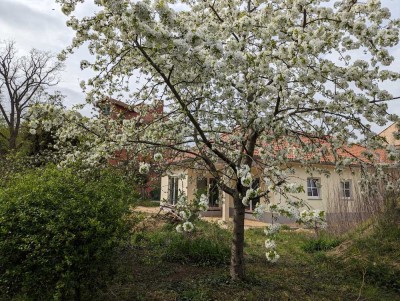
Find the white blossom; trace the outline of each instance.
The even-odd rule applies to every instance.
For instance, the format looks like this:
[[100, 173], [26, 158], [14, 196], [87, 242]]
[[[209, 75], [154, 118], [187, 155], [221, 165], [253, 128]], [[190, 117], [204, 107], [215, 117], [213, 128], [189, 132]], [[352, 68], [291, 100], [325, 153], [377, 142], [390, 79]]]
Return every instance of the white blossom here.
[[178, 233], [182, 233], [183, 232], [183, 228], [182, 224], [180, 224], [176, 226], [176, 230]]
[[292, 193], [298, 193], [302, 191], [304, 191], [303, 185], [300, 183], [287, 183], [286, 182], [285, 187], [287, 191], [287, 192]]
[[160, 161], [164, 158], [163, 157], [161, 153], [158, 153], [154, 154], [154, 160], [156, 161]]
[[256, 208], [253, 210], [253, 214], [256, 218], [260, 219], [266, 211], [267, 207], [267, 206], [268, 205], [264, 204], [257, 203]]
[[189, 218], [185, 211], [181, 211], [180, 210], [179, 215], [183, 220], [187, 220]]
[[276, 245], [275, 241], [270, 239], [266, 239], [265, 242], [265, 248], [268, 249], [276, 249]]
[[241, 178], [241, 183], [242, 181], [243, 186], [248, 187], [250, 187], [252, 183], [253, 179], [252, 180], [252, 176], [250, 172], [249, 171], [246, 175]]
[[266, 252], [266, 257], [269, 262], [273, 263], [277, 262], [280, 257], [278, 253], [274, 250], [270, 250]]
[[279, 223], [275, 223], [273, 224], [272, 224], [266, 227], [266, 230], [265, 228], [264, 232], [268, 237], [268, 235], [272, 235], [276, 234], [280, 230], [281, 226]]
[[199, 209], [202, 211], [207, 211], [209, 202], [208, 197], [204, 194], [203, 193], [200, 197], [199, 202]]
[[190, 222], [188, 221], [182, 224], [183, 231], [188, 232], [189, 232], [193, 231], [194, 227], [194, 225]]
[[139, 173], [143, 174], [147, 174], [148, 173], [150, 169], [150, 165], [149, 163], [141, 162], [140, 161], [139, 168]]

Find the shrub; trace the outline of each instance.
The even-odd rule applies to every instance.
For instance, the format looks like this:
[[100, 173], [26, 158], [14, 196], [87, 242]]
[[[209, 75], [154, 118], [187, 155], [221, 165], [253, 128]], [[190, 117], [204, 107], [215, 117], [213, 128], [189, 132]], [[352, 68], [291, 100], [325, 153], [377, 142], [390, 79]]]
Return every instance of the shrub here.
[[[109, 263], [115, 250], [128, 237], [129, 229], [126, 217], [129, 207], [128, 199], [132, 196], [131, 189], [111, 173], [102, 171], [97, 178], [90, 180], [82, 178], [71, 170], [60, 170], [50, 167], [45, 169], [32, 171], [15, 176], [8, 188], [0, 190], [0, 290], [9, 298], [16, 295], [29, 296], [29, 300], [79, 300], [92, 288], [100, 283], [100, 275], [109, 271]], [[83, 299], [90, 299], [89, 295]]]
[[155, 201], [159, 201], [160, 200], [161, 192], [161, 184], [159, 181], [156, 186], [157, 187], [153, 187], [153, 188], [150, 192], [150, 199]]

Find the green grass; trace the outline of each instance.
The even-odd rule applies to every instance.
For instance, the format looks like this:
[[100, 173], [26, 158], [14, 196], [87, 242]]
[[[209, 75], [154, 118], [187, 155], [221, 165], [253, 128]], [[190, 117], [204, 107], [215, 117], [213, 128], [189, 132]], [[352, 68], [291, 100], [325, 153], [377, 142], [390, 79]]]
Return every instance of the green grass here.
[[152, 232], [146, 231], [133, 235], [133, 245], [142, 249], [151, 249], [154, 255], [151, 257], [153, 261], [158, 263], [165, 262], [174, 262], [199, 266], [218, 266], [225, 265], [229, 263], [230, 248], [229, 237], [228, 233], [217, 226], [204, 222], [199, 221], [196, 226], [196, 232], [182, 234], [175, 231], [175, 226], [171, 224], [167, 224], [157, 231]]
[[330, 250], [336, 247], [340, 244], [341, 240], [335, 237], [332, 237], [328, 235], [321, 235], [320, 237], [316, 238], [310, 239], [301, 244], [301, 248], [306, 252], [310, 253]]
[[140, 200], [134, 204], [137, 206], [150, 207], [158, 207], [160, 206], [160, 202], [159, 201], [147, 200]]
[[365, 277], [365, 282], [389, 290], [396, 291], [400, 296], [400, 228], [397, 219], [397, 223], [391, 219], [383, 219], [376, 223], [372, 224], [364, 232], [355, 232], [352, 236], [352, 244], [343, 251], [339, 253], [337, 257], [343, 265], [348, 264], [352, 266], [355, 270], [362, 271]]
[[[280, 260], [273, 264], [266, 261], [264, 244], [265, 236], [262, 229], [251, 229], [245, 231], [246, 241], [245, 251], [246, 265], [246, 280], [238, 282], [232, 282], [229, 276], [229, 256], [230, 232], [212, 224], [201, 222], [197, 225], [197, 231], [188, 237], [174, 232], [175, 225], [166, 223], [157, 227], [153, 221], [151, 229], [143, 229], [133, 235], [132, 246], [119, 261], [120, 270], [117, 277], [102, 294], [96, 296], [97, 300], [270, 300], [400, 300], [400, 292], [398, 286], [399, 272], [398, 259], [400, 247], [399, 228], [381, 225], [370, 226], [339, 238], [324, 234], [320, 240], [316, 240], [313, 233], [283, 230], [277, 239]], [[340, 241], [341, 245], [335, 247]]]

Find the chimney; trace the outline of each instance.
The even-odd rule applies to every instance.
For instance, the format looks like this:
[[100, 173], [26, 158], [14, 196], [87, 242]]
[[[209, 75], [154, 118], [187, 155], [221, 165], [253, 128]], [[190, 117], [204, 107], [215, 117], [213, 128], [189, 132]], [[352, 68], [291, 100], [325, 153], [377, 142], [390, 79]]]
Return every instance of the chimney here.
[[157, 114], [162, 115], [163, 113], [164, 104], [163, 100], [160, 100], [156, 101], [155, 106], [155, 110], [153, 111]]

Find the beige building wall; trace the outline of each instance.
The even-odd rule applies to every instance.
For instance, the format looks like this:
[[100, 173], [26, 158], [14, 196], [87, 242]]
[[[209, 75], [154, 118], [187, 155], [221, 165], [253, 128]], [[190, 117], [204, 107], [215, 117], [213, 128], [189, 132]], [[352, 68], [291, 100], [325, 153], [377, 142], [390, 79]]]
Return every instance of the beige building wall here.
[[[308, 205], [313, 209], [318, 209], [333, 212], [332, 206], [329, 206], [329, 202], [338, 201], [348, 206], [350, 212], [354, 202], [353, 197], [344, 199], [340, 194], [340, 183], [344, 180], [350, 180], [352, 195], [358, 190], [357, 186], [360, 178], [360, 174], [359, 169], [355, 168], [351, 170], [348, 168], [340, 175], [334, 171], [334, 166], [325, 165], [321, 167], [329, 170], [331, 174], [328, 178], [323, 174], [317, 172], [311, 173], [306, 173], [305, 169], [299, 165], [292, 165], [295, 171], [294, 175], [290, 176], [289, 182], [302, 184], [305, 192], [292, 194], [293, 199], [298, 198], [305, 200]], [[184, 175], [179, 181], [178, 187], [180, 191], [186, 194], [189, 200], [193, 199], [197, 189], [197, 177], [211, 177], [210, 173], [204, 173], [198, 174], [194, 169], [176, 169], [169, 175], [163, 176], [161, 180], [161, 200], [168, 201], [168, 180], [169, 176], [175, 176]], [[227, 220], [229, 212], [229, 208], [233, 208], [233, 198], [220, 190], [220, 200], [219, 207], [221, 207], [223, 220]], [[320, 198], [311, 198], [307, 196], [307, 178], [319, 178], [320, 182]], [[268, 197], [271, 203], [278, 203], [284, 200], [281, 195], [272, 193]], [[260, 185], [262, 190], [266, 189], [264, 180], [261, 178]], [[265, 202], [265, 198], [261, 198], [261, 202]], [[257, 177], [256, 173], [253, 178]]]
[[191, 169], [187, 170], [187, 194], [188, 200], [192, 200], [194, 198], [197, 188], [197, 175], [195, 170], [194, 169]]
[[160, 196], [160, 200], [161, 202], [165, 202], [168, 198], [168, 176], [164, 175], [161, 178], [161, 185]]
[[388, 144], [400, 147], [400, 140], [395, 139], [395, 138], [393, 135], [394, 133], [398, 131], [398, 129], [395, 123], [394, 123], [382, 131], [379, 135], [380, 136], [385, 138], [388, 143]]
[[[306, 201], [307, 204], [313, 209], [318, 209], [328, 211], [332, 211], [332, 206], [329, 206], [329, 202], [336, 202], [338, 201], [343, 202], [351, 208], [354, 201], [354, 194], [358, 189], [358, 182], [360, 178], [360, 172], [358, 168], [352, 168], [354, 169], [346, 168], [341, 175], [336, 173], [333, 166], [322, 166], [326, 169], [330, 171], [330, 176], [328, 177], [317, 172], [311, 173], [307, 173], [304, 168], [299, 165], [294, 165], [295, 174], [289, 178], [289, 182], [302, 184], [305, 192], [292, 194], [294, 201], [296, 197]], [[311, 197], [307, 196], [307, 178], [316, 178], [320, 180], [320, 198]], [[341, 195], [341, 181], [348, 181], [349, 179], [351, 183], [351, 198], [343, 198]], [[272, 194], [269, 200], [273, 203], [277, 203], [284, 201], [281, 195], [277, 194]]]
[[[199, 177], [212, 178], [211, 174], [207, 172], [202, 172], [200, 173], [193, 169], [175, 169], [167, 175], [162, 176], [161, 181], [161, 191], [160, 200], [168, 200], [169, 195], [168, 192], [169, 187], [168, 182], [170, 176], [176, 177], [183, 174], [184, 175], [183, 179], [178, 182], [179, 190], [187, 195], [188, 200], [193, 200], [195, 196], [197, 189], [197, 178]], [[221, 207], [223, 202], [224, 195], [222, 191], [220, 191], [220, 198], [219, 207]]]

